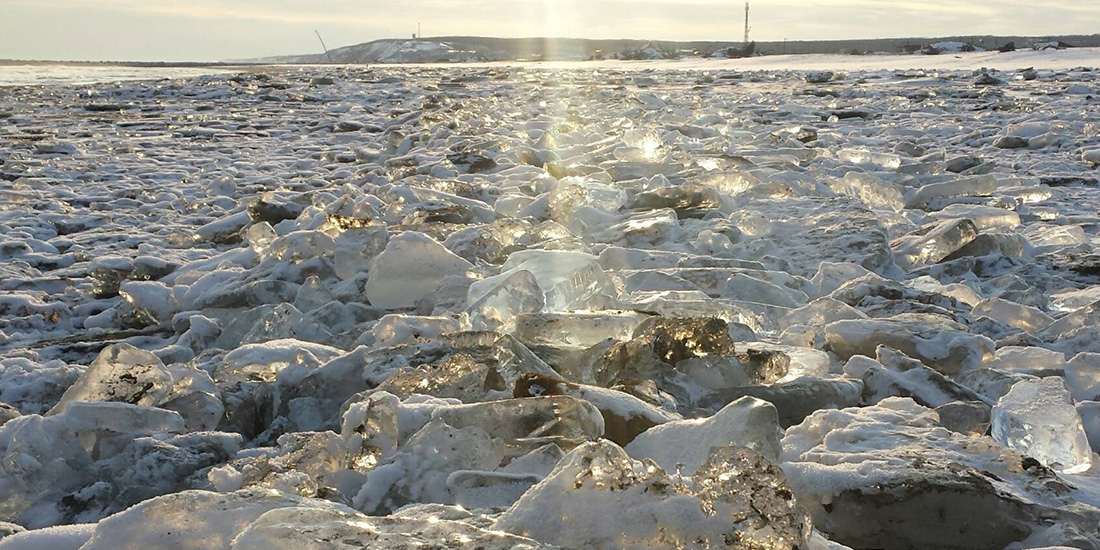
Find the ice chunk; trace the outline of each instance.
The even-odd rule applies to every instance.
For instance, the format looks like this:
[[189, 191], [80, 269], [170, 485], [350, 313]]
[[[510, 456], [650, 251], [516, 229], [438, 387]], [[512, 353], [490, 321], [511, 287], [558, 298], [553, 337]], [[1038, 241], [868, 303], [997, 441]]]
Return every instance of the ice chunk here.
[[430, 548], [456, 548], [467, 547], [485, 550], [538, 550], [544, 547], [532, 540], [495, 531], [490, 531], [434, 514], [425, 518], [401, 517], [372, 517], [335, 510], [293, 507], [276, 509], [262, 515], [233, 540], [232, 550], [331, 550], [357, 548], [384, 550], [420, 550]]
[[516, 337], [527, 344], [546, 345], [568, 345], [589, 347], [609, 338], [617, 340], [629, 340], [644, 316], [635, 312], [619, 311], [594, 311], [588, 312], [553, 313], [521, 313], [516, 320]]
[[1011, 210], [992, 206], [963, 204], [953, 204], [933, 214], [938, 219], [956, 219], [963, 218], [971, 220], [980, 231], [995, 229], [1010, 230], [1020, 225], [1021, 219], [1019, 214]]
[[619, 390], [574, 383], [534, 374], [529, 374], [520, 378], [515, 385], [513, 396], [518, 398], [554, 395], [568, 395], [591, 403], [599, 410], [603, 418], [604, 428], [604, 437], [624, 446], [628, 444], [639, 434], [656, 425], [680, 419], [679, 415], [666, 411], [635, 396]]
[[633, 461], [621, 448], [605, 440], [583, 445], [565, 456], [549, 476], [531, 489], [494, 523], [494, 528], [563, 547], [602, 550], [641, 548], [663, 550], [725, 547], [788, 550], [804, 547], [812, 529], [804, 513], [795, 503], [780, 469], [749, 449], [726, 447], [716, 449], [687, 484], [653, 464]]
[[997, 298], [988, 298], [974, 306], [972, 313], [976, 316], [985, 316], [1002, 322], [1030, 333], [1035, 333], [1052, 324], [1055, 320], [1038, 309], [1018, 304], [1010, 301]]
[[888, 210], [897, 212], [903, 210], [905, 206], [905, 198], [901, 185], [887, 182], [871, 174], [854, 171], [849, 171], [843, 178], [833, 181], [830, 185], [835, 192], [845, 194], [857, 198], [872, 210]]
[[846, 359], [856, 355], [873, 355], [880, 344], [900, 351], [907, 355], [944, 374], [951, 375], [980, 366], [985, 358], [992, 358], [995, 348], [994, 342], [985, 336], [968, 334], [951, 325], [904, 319], [867, 319], [863, 320], [842, 320], [826, 325], [825, 332], [827, 349]]
[[[92, 537], [96, 524], [86, 524], [67, 525], [27, 531], [22, 529], [7, 536], [0, 536], [0, 547], [4, 550], [78, 550]], [[2, 524], [11, 526], [18, 527], [13, 524]]]
[[518, 269], [499, 282], [497, 286], [491, 289], [475, 302], [470, 305], [468, 311], [471, 325], [474, 330], [490, 330], [505, 333], [515, 332], [517, 321], [523, 314], [540, 312], [545, 305], [545, 297], [534, 276], [529, 270]]
[[514, 399], [441, 407], [432, 412], [432, 418], [441, 420], [453, 428], [476, 427], [505, 442], [505, 452], [507, 456], [520, 456], [551, 442], [568, 451], [580, 444], [599, 438], [604, 432], [603, 417], [593, 404], [574, 397], [560, 395], [554, 396]]
[[64, 415], [68, 420], [68, 428], [79, 431], [97, 431], [127, 434], [140, 433], [182, 433], [185, 428], [183, 419], [177, 412], [151, 407], [145, 407], [116, 402], [72, 402], [66, 408]]
[[472, 268], [472, 264], [449, 251], [441, 244], [425, 234], [411, 231], [407, 231], [391, 237], [384, 251], [375, 258], [371, 265], [365, 290], [367, 298], [373, 306], [383, 309], [396, 309], [413, 307], [419, 299], [432, 292], [444, 278], [450, 275], [460, 275]]
[[1092, 463], [1092, 453], [1081, 419], [1074, 406], [1073, 400], [1062, 379], [1057, 377], [1020, 381], [998, 401], [991, 412], [992, 436], [1001, 444], [1029, 455], [1045, 465], [1065, 473], [1080, 473], [1088, 470]]
[[676, 471], [691, 476], [709, 457], [713, 448], [731, 445], [750, 448], [762, 454], [771, 461], [778, 461], [781, 450], [779, 442], [780, 433], [778, 416], [775, 406], [765, 401], [751, 397], [743, 397], [727, 405], [709, 418], [668, 422], [651, 428], [634, 439], [625, 449], [634, 459], [650, 458], [668, 472]]
[[474, 283], [469, 289], [468, 302], [473, 305], [516, 271], [527, 270], [533, 275], [545, 297], [545, 306], [548, 311], [565, 311], [583, 306], [590, 299], [599, 294], [613, 291], [613, 285], [601, 268], [597, 258], [586, 253], [558, 250], [526, 250], [513, 253], [503, 265], [501, 274]]
[[988, 174], [979, 176], [964, 178], [942, 183], [932, 183], [921, 186], [910, 196], [906, 206], [910, 208], [924, 208], [938, 199], [945, 199], [957, 197], [991, 196], [995, 192], [997, 184], [995, 176]]
[[621, 188], [578, 177], [568, 177], [559, 181], [549, 195], [549, 206], [551, 218], [579, 235], [610, 224], [617, 220], [616, 212], [626, 205], [628, 198], [626, 192]]
[[369, 270], [372, 260], [385, 249], [389, 238], [389, 234], [386, 226], [378, 223], [348, 228], [335, 237], [332, 260], [334, 270], [337, 276], [344, 280], [349, 280]]
[[168, 396], [173, 382], [171, 374], [158, 357], [151, 353], [127, 344], [114, 344], [104, 349], [74, 384], [67, 390], [50, 414], [64, 413], [70, 403], [81, 401], [116, 401], [138, 405], [156, 405], [164, 402]]
[[979, 233], [972, 221], [965, 219], [943, 220], [937, 224], [925, 227], [918, 231], [895, 240], [891, 244], [899, 265], [906, 269], [912, 269], [928, 264], [939, 262], [975, 239]]
[[461, 330], [461, 323], [456, 319], [447, 317], [415, 316], [399, 314], [387, 314], [377, 321], [371, 331], [377, 346], [392, 346], [436, 339], [443, 334]]
[[448, 489], [446, 480], [451, 473], [462, 470], [492, 470], [499, 465], [503, 457], [501, 440], [492, 437], [481, 428], [476, 426], [457, 428], [448, 425], [441, 420], [435, 418], [409, 439], [398, 452], [368, 473], [366, 481], [354, 499], [356, 507], [373, 515], [386, 515], [406, 504], [419, 502], [454, 503], [454, 498]]
[[352, 511], [347, 508], [316, 500], [302, 499], [270, 490], [247, 490], [224, 494], [202, 491], [186, 491], [149, 500], [99, 522], [92, 537], [81, 550], [117, 550], [123, 548], [171, 548], [175, 550], [230, 550], [234, 538], [268, 510], [290, 506]]
[[797, 308], [805, 305], [808, 300], [806, 294], [798, 290], [778, 285], [741, 273], [735, 273], [730, 277], [721, 290], [722, 297], [749, 302], [755, 302], [790, 308]]
[[[864, 384], [863, 396], [866, 403], [873, 404], [892, 396], [910, 397], [923, 406], [936, 407], [955, 401], [987, 401], [984, 397], [965, 387], [958, 384], [932, 369], [898, 351], [881, 345], [875, 352], [880, 364], [875, 364], [865, 357], [859, 356], [853, 357], [845, 368], [846, 373], [852, 376], [861, 378]], [[858, 367], [853, 363], [861, 363]]]

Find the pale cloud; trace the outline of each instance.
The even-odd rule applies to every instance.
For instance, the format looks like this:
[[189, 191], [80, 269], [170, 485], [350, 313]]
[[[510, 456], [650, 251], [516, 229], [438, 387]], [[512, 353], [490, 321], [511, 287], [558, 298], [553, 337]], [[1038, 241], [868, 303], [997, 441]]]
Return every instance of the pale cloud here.
[[[311, 52], [318, 50], [313, 30], [320, 30], [331, 48], [380, 38], [409, 36], [421, 22], [426, 35], [548, 36], [720, 40], [740, 39], [744, 4], [738, 0], [157, 0], [0, 0], [0, 11], [8, 24], [0, 36], [0, 58], [132, 59], [209, 60]], [[753, 37], [762, 40], [832, 39], [985, 34], [1016, 34], [1035, 35], [1091, 33], [1100, 26], [1100, 13], [1093, 0], [912, 0], [754, 0], [752, 6]]]

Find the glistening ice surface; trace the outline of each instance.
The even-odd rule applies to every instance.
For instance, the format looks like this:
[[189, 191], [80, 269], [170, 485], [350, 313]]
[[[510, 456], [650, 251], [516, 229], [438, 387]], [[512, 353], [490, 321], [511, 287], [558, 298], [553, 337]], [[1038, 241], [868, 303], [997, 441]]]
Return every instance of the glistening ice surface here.
[[492, 548], [984, 549], [1100, 546], [1100, 327], [1099, 197], [1100, 73], [1084, 69], [797, 71], [680, 70], [651, 63], [632, 70], [613, 67], [311, 68], [91, 86], [0, 89], [0, 549], [197, 549]]

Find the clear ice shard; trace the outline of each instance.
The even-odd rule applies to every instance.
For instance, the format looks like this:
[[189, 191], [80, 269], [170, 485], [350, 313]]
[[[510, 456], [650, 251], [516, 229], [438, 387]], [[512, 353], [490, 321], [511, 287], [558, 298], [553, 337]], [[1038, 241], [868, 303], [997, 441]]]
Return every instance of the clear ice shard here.
[[1081, 418], [1074, 405], [1073, 400], [1062, 379], [1058, 377], [1018, 381], [1007, 394], [1002, 397], [992, 409], [991, 418], [993, 438], [1007, 447], [1021, 452], [1056, 470], [1065, 473], [1080, 473], [1088, 470], [1092, 464], [1092, 454]]
[[523, 314], [540, 312], [545, 304], [545, 297], [534, 276], [530, 271], [521, 269], [512, 273], [470, 306], [467, 312], [473, 329], [480, 331], [496, 331], [504, 333], [511, 333], [515, 331], [518, 317]]
[[472, 264], [456, 255], [428, 235], [411, 231], [392, 235], [385, 249], [372, 261], [365, 290], [367, 298], [374, 307], [385, 309], [412, 308], [418, 300], [434, 291], [447, 275], [460, 275], [472, 268]]
[[602, 269], [596, 257], [585, 253], [560, 250], [531, 250], [514, 252], [503, 265], [501, 274], [478, 281], [470, 286], [467, 303], [475, 304], [518, 270], [527, 270], [533, 275], [544, 295], [546, 311], [566, 311], [570, 309], [583, 309], [589, 300], [598, 295], [613, 290], [612, 282]]

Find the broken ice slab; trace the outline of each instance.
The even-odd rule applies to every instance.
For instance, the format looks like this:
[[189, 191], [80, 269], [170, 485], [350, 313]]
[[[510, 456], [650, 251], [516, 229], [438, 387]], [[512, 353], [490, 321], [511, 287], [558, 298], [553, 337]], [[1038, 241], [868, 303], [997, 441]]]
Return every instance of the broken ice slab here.
[[156, 355], [127, 344], [115, 344], [105, 348], [82, 375], [65, 393], [49, 414], [63, 414], [70, 404], [77, 402], [117, 401], [137, 405], [157, 405], [163, 403], [169, 395], [173, 382], [172, 375]]
[[611, 244], [629, 247], [648, 247], [665, 245], [676, 240], [680, 232], [679, 220], [675, 211], [671, 209], [659, 209], [632, 215], [620, 221], [603, 226], [598, 229], [591, 230], [585, 234], [586, 241]]
[[1100, 401], [1086, 401], [1078, 403], [1076, 407], [1078, 412], [1081, 417], [1089, 442], [1094, 452], [1100, 452]]
[[69, 427], [74, 430], [94, 432], [98, 431], [125, 434], [143, 433], [147, 434], [162, 433], [182, 433], [185, 429], [183, 418], [176, 412], [158, 408], [115, 402], [74, 402], [69, 404], [63, 414], [68, 419]]
[[750, 448], [772, 461], [777, 461], [781, 450], [779, 442], [780, 430], [776, 407], [770, 403], [753, 397], [744, 397], [730, 403], [710, 417], [698, 419], [667, 422], [651, 428], [634, 439], [625, 449], [630, 456], [636, 459], [650, 458], [667, 471], [691, 475], [707, 460], [713, 448], [731, 445]]
[[411, 231], [407, 231], [392, 236], [383, 251], [372, 261], [365, 289], [367, 298], [373, 306], [383, 309], [397, 309], [414, 307], [419, 299], [432, 292], [444, 278], [450, 275], [460, 275], [472, 268], [472, 264], [449, 251], [441, 244], [425, 234]]
[[848, 195], [860, 199], [870, 210], [888, 210], [896, 212], [905, 209], [905, 199], [903, 187], [895, 183], [885, 181], [872, 174], [854, 171], [850, 171], [838, 180], [831, 181], [829, 185], [834, 192]]
[[890, 171], [897, 170], [901, 165], [901, 157], [897, 155], [888, 153], [880, 153], [857, 149], [844, 149], [836, 153], [836, 157], [840, 162], [864, 166], [872, 167], [879, 170]]
[[[875, 406], [819, 411], [800, 425], [786, 429], [783, 441], [783, 468], [800, 503], [811, 513], [816, 527], [829, 533], [831, 539], [855, 548], [948, 548], [976, 550], [1001, 548], [1041, 532], [1043, 525], [1057, 525], [1054, 544], [1064, 544], [1074, 540], [1096, 542], [1095, 522], [1100, 511], [1090, 504], [1096, 492], [1091, 489], [1078, 490], [1022, 454], [1005, 448], [991, 439], [961, 434], [940, 427], [936, 413], [907, 399], [890, 398]], [[943, 511], [943, 515], [928, 516], [928, 510]], [[981, 521], [975, 521], [975, 509], [981, 510]]]
[[365, 482], [354, 497], [355, 507], [371, 515], [387, 515], [407, 504], [427, 502], [452, 504], [454, 499], [446, 484], [447, 477], [453, 472], [465, 470], [494, 470], [503, 458], [503, 446], [499, 437], [489, 435], [482, 427], [475, 425], [456, 427], [436, 418], [429, 421], [393, 454], [367, 473]]
[[1045, 465], [1064, 473], [1080, 473], [1088, 470], [1092, 464], [1092, 453], [1080, 416], [1075, 408], [1073, 400], [1062, 379], [1058, 377], [1020, 381], [993, 406], [991, 417], [993, 438], [1007, 447], [1025, 453]]
[[372, 517], [342, 509], [320, 509], [312, 507], [288, 507], [270, 511], [248, 525], [233, 539], [232, 550], [299, 550], [329, 548], [370, 548], [390, 550], [413, 550], [432, 547], [468, 546], [484, 550], [541, 550], [544, 546], [530, 539], [475, 527], [467, 522], [444, 517], [437, 513], [427, 517]]
[[461, 331], [462, 324], [458, 319], [441, 316], [415, 316], [399, 314], [387, 314], [378, 320], [370, 330], [374, 339], [374, 345], [380, 347], [387, 347], [436, 339], [444, 334]]
[[1052, 324], [1055, 320], [1038, 309], [1022, 305], [1009, 301], [997, 298], [989, 298], [975, 305], [972, 311], [973, 316], [985, 316], [1002, 322], [1030, 333], [1036, 333]]
[[532, 250], [513, 252], [501, 268], [501, 274], [475, 282], [469, 289], [468, 303], [474, 304], [516, 271], [527, 270], [533, 275], [545, 297], [546, 311], [565, 311], [584, 307], [590, 299], [600, 294], [614, 292], [612, 282], [600, 267], [597, 257], [585, 253], [560, 250]]
[[908, 197], [906, 208], [925, 208], [937, 201], [959, 197], [993, 196], [997, 186], [997, 181], [995, 175], [987, 174], [979, 176], [958, 179], [940, 183], [932, 183], [924, 184]]
[[90, 540], [80, 548], [87, 550], [116, 550], [127, 547], [142, 548], [170, 548], [182, 550], [229, 550], [234, 539], [251, 524], [265, 513], [276, 508], [292, 507], [300, 511], [317, 508], [352, 512], [347, 508], [323, 500], [305, 499], [272, 490], [245, 490], [225, 494], [206, 491], [185, 491], [151, 499], [99, 522]]
[[720, 297], [741, 301], [754, 302], [788, 308], [796, 308], [804, 306], [809, 300], [805, 293], [795, 289], [774, 284], [743, 273], [734, 273], [726, 282], [720, 290]]
[[527, 345], [564, 345], [589, 347], [609, 338], [616, 340], [629, 340], [636, 328], [646, 316], [633, 311], [580, 311], [564, 313], [521, 313], [516, 318], [516, 337]]
[[734, 343], [729, 324], [719, 318], [676, 318], [656, 317], [642, 323], [630, 341], [613, 344], [591, 363], [593, 381], [604, 386], [650, 380], [661, 390], [674, 396], [682, 411], [692, 407], [692, 403], [708, 391], [775, 382], [790, 372], [791, 357], [779, 347], [755, 347], [751, 344]]
[[941, 261], [976, 238], [978, 232], [972, 221], [965, 219], [944, 220], [944, 221], [924, 227], [917, 231], [894, 240], [891, 244], [898, 265], [909, 270], [925, 265]]
[[863, 384], [861, 380], [846, 378], [823, 378], [805, 377], [793, 381], [762, 385], [747, 386], [707, 392], [696, 405], [701, 410], [717, 411], [727, 404], [745, 396], [754, 397], [774, 404], [777, 410], [780, 426], [785, 428], [799, 423], [817, 410], [860, 406]]
[[702, 217], [709, 211], [718, 209], [721, 205], [721, 196], [714, 188], [692, 183], [686, 183], [681, 185], [653, 190], [636, 194], [628, 208], [635, 210], [655, 210], [665, 208], [674, 210], [677, 216], [681, 218], [695, 218]]
[[548, 477], [530, 489], [493, 524], [494, 528], [563, 547], [602, 550], [643, 547], [658, 550], [689, 548], [712, 548], [722, 546], [787, 550], [804, 547], [812, 529], [804, 512], [797, 506], [781, 470], [758, 453], [742, 447], [715, 447], [689, 484], [681, 483], [660, 467], [632, 460], [623, 449], [606, 440], [586, 444], [565, 455]]
[[931, 215], [936, 219], [970, 219], [979, 231], [983, 231], [991, 229], [1008, 230], [1014, 229], [1020, 225], [1020, 215], [1012, 210], [992, 206], [965, 204], [953, 204]]
[[89, 271], [93, 281], [93, 293], [98, 298], [108, 298], [117, 295], [120, 283], [134, 270], [132, 260], [118, 256], [102, 256], [92, 260], [89, 266]]
[[617, 211], [626, 205], [629, 196], [622, 188], [579, 177], [567, 177], [558, 181], [549, 195], [549, 207], [551, 219], [567, 227], [576, 235], [582, 235], [594, 229], [605, 226], [615, 221]]
[[508, 333], [516, 331], [519, 320], [525, 315], [542, 311], [545, 306], [545, 297], [534, 276], [530, 271], [520, 269], [513, 272], [469, 306], [467, 312], [472, 328], [479, 331], [486, 330]]
[[523, 377], [517, 382], [512, 395], [517, 398], [557, 395], [567, 395], [589, 402], [600, 411], [604, 422], [604, 432], [603, 437], [623, 446], [627, 445], [639, 434], [657, 425], [681, 419], [679, 415], [667, 411], [625, 392], [597, 386], [575, 383], [532, 374]]
[[1100, 301], [1100, 285], [1097, 285], [1078, 290], [1073, 288], [1050, 293], [1049, 308], [1051, 312], [1065, 313], [1074, 311], [1093, 303]]
[[530, 474], [516, 474], [493, 471], [460, 470], [450, 474], [446, 481], [449, 492], [453, 495], [456, 504], [468, 509], [507, 508], [515, 502], [529, 489], [541, 480], [541, 476]]
[[1009, 258], [1019, 258], [1024, 256], [1029, 247], [1026, 239], [1021, 235], [1014, 233], [981, 233], [968, 243], [941, 260], [947, 262], [966, 257], [981, 257], [996, 254]]
[[359, 227], [353, 227], [342, 231], [334, 239], [332, 255], [333, 268], [337, 276], [344, 280], [349, 280], [369, 270], [372, 260], [385, 249], [389, 238], [389, 234], [386, 226], [379, 223]]
[[520, 456], [548, 443], [554, 443], [564, 450], [569, 450], [584, 442], [597, 439], [605, 433], [603, 419], [598, 409], [591, 403], [569, 396], [555, 396], [515, 399], [440, 407], [432, 413], [432, 418], [440, 420], [455, 428], [475, 426], [504, 441], [506, 445], [505, 454], [510, 457]]
[[1059, 318], [1054, 322], [1039, 331], [1036, 335], [1048, 341], [1053, 341], [1078, 329], [1088, 326], [1094, 326], [1100, 323], [1100, 301], [1096, 301], [1082, 307], [1066, 315]]
[[[957, 401], [971, 401], [988, 402], [983, 396], [955, 382], [918, 361], [896, 350], [880, 345], [876, 352], [877, 362], [861, 356], [853, 357], [845, 367], [846, 373], [863, 381], [863, 399], [866, 404], [875, 404], [889, 397], [909, 397], [923, 406], [936, 407]], [[991, 400], [986, 404], [992, 404]]]
[[990, 419], [991, 407], [988, 403], [977, 401], [955, 401], [935, 408], [940, 420], [940, 424], [948, 429], [965, 435], [982, 436], [987, 435], [991, 426]]
[[1019, 373], [1037, 377], [1052, 376], [1066, 376], [1070, 370], [1064, 354], [1060, 352], [1035, 346], [1001, 346], [996, 351], [994, 357], [986, 361], [983, 366], [1009, 373]]
[[916, 319], [902, 318], [847, 320], [837, 321], [825, 327], [826, 349], [845, 359], [858, 355], [872, 356], [880, 344], [898, 350], [943, 374], [951, 375], [979, 367], [984, 360], [992, 358], [995, 348], [994, 342], [985, 336], [970, 334], [960, 325], [947, 321], [933, 323], [931, 318]]

